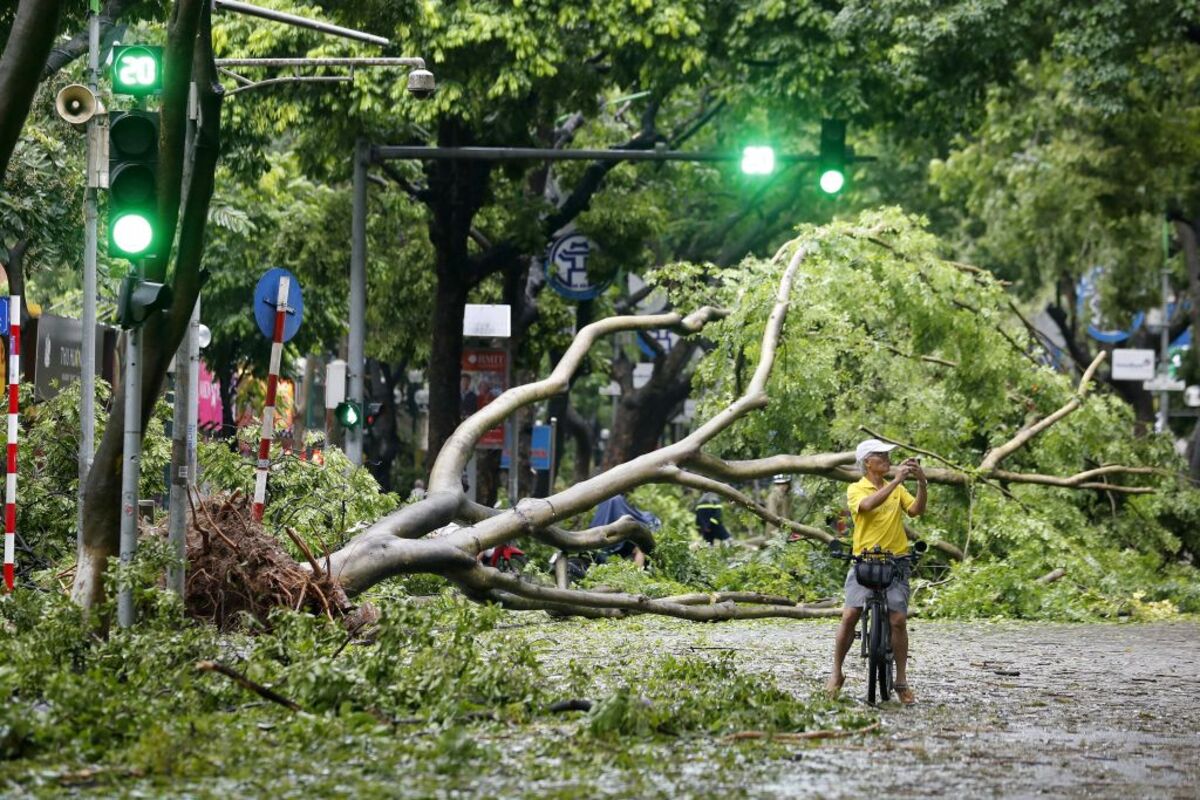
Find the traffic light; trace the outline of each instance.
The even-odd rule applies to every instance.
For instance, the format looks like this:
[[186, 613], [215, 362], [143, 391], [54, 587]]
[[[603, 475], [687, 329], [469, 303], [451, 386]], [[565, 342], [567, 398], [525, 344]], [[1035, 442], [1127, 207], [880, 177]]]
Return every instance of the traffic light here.
[[743, 153], [741, 163], [741, 169], [744, 174], [751, 175], [764, 175], [769, 174], [774, 170], [775, 162], [775, 156], [773, 148], [769, 146], [748, 146], [743, 148]]
[[351, 400], [347, 400], [338, 404], [335, 410], [335, 416], [341, 426], [346, 429], [351, 430], [356, 429], [362, 425], [363, 419], [363, 415], [360, 407], [358, 403]]
[[827, 120], [822, 121], [819, 157], [818, 162], [820, 188], [825, 192], [832, 195], [840, 192], [845, 185], [847, 157], [845, 142], [846, 123], [842, 120]]
[[162, 86], [162, 48], [142, 45], [113, 47], [111, 80], [114, 93], [141, 97], [160, 93]]
[[1168, 374], [1171, 379], [1183, 379], [1187, 353], [1189, 349], [1189, 345], [1176, 345], [1168, 348], [1167, 355], [1167, 368]]
[[158, 114], [140, 111], [111, 114], [109, 134], [109, 210], [108, 215], [109, 255], [134, 260], [153, 256], [158, 250], [157, 194], [156, 189], [159, 121]]
[[163, 310], [170, 306], [172, 299], [171, 288], [167, 285], [144, 280], [134, 275], [128, 275], [122, 280], [118, 296], [117, 311], [118, 322], [121, 328], [128, 329], [141, 326], [154, 311]]
[[364, 428], [372, 428], [379, 418], [383, 404], [380, 402], [370, 402], [366, 404], [364, 424]]

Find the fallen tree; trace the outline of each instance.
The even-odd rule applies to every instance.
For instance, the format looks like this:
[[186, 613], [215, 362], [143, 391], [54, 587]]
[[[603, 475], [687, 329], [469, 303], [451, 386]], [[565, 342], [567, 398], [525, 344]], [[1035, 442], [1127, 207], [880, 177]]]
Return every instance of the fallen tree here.
[[[668, 329], [692, 336], [730, 315], [728, 310], [706, 305], [691, 313], [612, 317], [584, 326], [548, 378], [511, 389], [461, 424], [443, 446], [433, 467], [427, 498], [380, 519], [328, 557], [328, 571], [351, 596], [393, 576], [419, 572], [441, 574], [474, 600], [496, 602], [511, 608], [602, 616], [651, 613], [698, 621], [778, 617], [812, 617], [839, 613], [837, 609], [809, 608], [776, 602], [777, 598], [730, 594], [699, 602], [695, 597], [653, 598], [634, 594], [553, 588], [535, 584], [481, 564], [477, 557], [485, 549], [528, 537], [567, 551], [587, 550], [631, 539], [652, 553], [654, 534], [628, 516], [601, 528], [573, 532], [556, 526], [611, 497], [649, 483], [672, 484], [718, 493], [766, 520], [816, 542], [832, 541], [830, 532], [774, 515], [730, 483], [782, 472], [819, 475], [848, 482], [861, 476], [852, 466], [853, 455], [845, 452], [779, 456], [741, 461], [723, 459], [704, 450], [719, 436], [772, 402], [768, 389], [796, 289], [797, 272], [806, 259], [847, 232], [824, 229], [822, 234], [793, 240], [763, 267], [766, 273], [782, 271], [774, 285], [773, 300], [757, 345], [757, 363], [748, 382], [688, 436], [544, 498], [524, 498], [509, 510], [485, 509], [466, 500], [459, 478], [481, 436], [520, 409], [567, 390], [571, 376], [597, 339], [621, 331]], [[1108, 464], [1064, 477], [999, 469], [998, 465], [1081, 406], [1100, 357], [1088, 368], [1073, 397], [1052, 413], [1027, 422], [1003, 443], [989, 449], [976, 468], [960, 467], [942, 457], [947, 466], [927, 471], [931, 483], [965, 487], [978, 481], [1009, 493], [1003, 484], [1032, 484], [1135, 494], [1153, 491], [1153, 487], [1097, 483], [1096, 478], [1154, 473], [1154, 468]], [[851, 234], [869, 239], [883, 235], [890, 226], [884, 223], [856, 230]]]

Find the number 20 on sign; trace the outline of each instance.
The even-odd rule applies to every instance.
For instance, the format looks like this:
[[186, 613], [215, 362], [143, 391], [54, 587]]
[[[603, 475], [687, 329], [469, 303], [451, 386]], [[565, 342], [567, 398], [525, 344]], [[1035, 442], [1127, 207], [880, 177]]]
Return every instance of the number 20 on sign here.
[[162, 48], [140, 45], [114, 47], [112, 66], [112, 82], [114, 94], [142, 96], [160, 93], [162, 86]]

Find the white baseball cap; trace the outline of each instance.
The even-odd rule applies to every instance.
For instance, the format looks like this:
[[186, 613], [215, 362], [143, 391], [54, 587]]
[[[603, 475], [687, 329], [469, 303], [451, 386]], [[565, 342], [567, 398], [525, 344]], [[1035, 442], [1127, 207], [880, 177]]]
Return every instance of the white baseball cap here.
[[864, 466], [865, 459], [870, 455], [874, 453], [886, 453], [895, 449], [898, 445], [885, 443], [878, 439], [872, 438], [863, 441], [858, 444], [855, 451], [856, 457], [856, 464], [860, 467]]

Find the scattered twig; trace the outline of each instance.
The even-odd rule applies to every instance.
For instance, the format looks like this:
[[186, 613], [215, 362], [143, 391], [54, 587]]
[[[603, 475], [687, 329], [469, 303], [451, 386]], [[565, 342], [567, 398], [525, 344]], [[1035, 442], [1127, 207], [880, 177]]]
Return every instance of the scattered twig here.
[[586, 712], [590, 711], [593, 706], [593, 701], [586, 699], [569, 699], [554, 702], [548, 707], [548, 711], [552, 713], [558, 713], [572, 711], [581, 711]]
[[292, 528], [284, 526], [284, 531], [303, 554], [313, 570], [314, 577], [320, 578], [323, 573], [319, 564], [310, 549]]
[[1038, 578], [1036, 582], [1040, 584], [1050, 584], [1062, 578], [1066, 575], [1066, 570], [1063, 568], [1058, 568]]
[[216, 661], [198, 661], [195, 665], [197, 670], [205, 672], [216, 672], [231, 679], [244, 688], [257, 694], [265, 699], [296, 712], [303, 712], [303, 708], [293, 701], [280, 695], [272, 690], [255, 682], [233, 669]]

